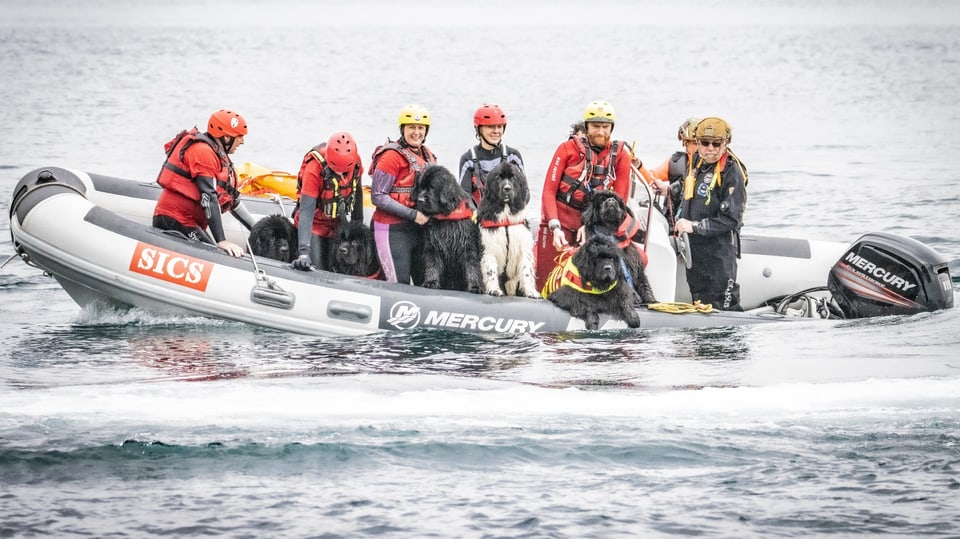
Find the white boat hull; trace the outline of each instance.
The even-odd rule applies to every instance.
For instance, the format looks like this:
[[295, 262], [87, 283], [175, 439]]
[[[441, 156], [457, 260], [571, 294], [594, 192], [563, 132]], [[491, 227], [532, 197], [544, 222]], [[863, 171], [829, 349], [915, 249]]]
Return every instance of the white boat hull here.
[[[346, 276], [320, 271], [302, 272], [291, 269], [289, 264], [271, 260], [232, 257], [213, 246], [190, 242], [150, 227], [147, 198], [104, 191], [98, 177], [61, 169], [46, 169], [54, 180], [44, 181], [27, 178], [16, 189], [11, 207], [11, 232], [15, 246], [25, 259], [51, 273], [79, 305], [106, 304], [134, 306], [161, 313], [189, 313], [245, 322], [280, 330], [316, 335], [357, 335], [380, 331], [426, 328], [499, 333], [557, 332], [584, 329], [583, 323], [544, 299], [504, 298], [436, 290]], [[791, 319], [768, 314], [719, 312], [676, 315], [641, 308], [642, 328], [740, 325]], [[650, 242], [651, 267], [665, 271], [651, 272], [651, 280], [663, 301], [675, 299], [668, 289], [679, 289], [676, 258], [667, 240]], [[602, 329], [626, 329], [622, 321], [601, 317]], [[93, 201], [126, 207], [123, 215]], [[830, 267], [825, 261], [822, 273]]]

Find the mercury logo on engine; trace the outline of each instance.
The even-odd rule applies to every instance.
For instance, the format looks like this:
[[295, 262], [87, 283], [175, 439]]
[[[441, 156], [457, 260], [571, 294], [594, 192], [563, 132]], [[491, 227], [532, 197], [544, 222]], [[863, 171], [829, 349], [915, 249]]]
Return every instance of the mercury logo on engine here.
[[858, 269], [863, 273], [890, 285], [898, 289], [902, 292], [906, 292], [916, 287], [916, 283], [912, 283], [867, 259], [858, 255], [851, 251], [846, 256], [843, 261]]
[[[532, 321], [490, 316], [482, 316], [454, 312], [430, 310], [424, 317], [422, 325], [439, 328], [452, 328], [488, 332], [517, 333], [536, 332], [546, 323]], [[387, 323], [398, 329], [411, 329], [417, 327], [421, 320], [421, 310], [419, 306], [409, 301], [400, 301], [391, 306]]]
[[205, 261], [192, 258], [179, 253], [159, 248], [139, 241], [130, 262], [129, 270], [147, 276], [200, 291], [205, 291], [214, 264]]

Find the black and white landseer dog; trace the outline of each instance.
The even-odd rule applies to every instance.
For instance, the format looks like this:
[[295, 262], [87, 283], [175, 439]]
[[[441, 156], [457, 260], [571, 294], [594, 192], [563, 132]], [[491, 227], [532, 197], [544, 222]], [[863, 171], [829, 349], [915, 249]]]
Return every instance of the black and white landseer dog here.
[[584, 320], [586, 329], [593, 330], [599, 328], [599, 314], [605, 314], [624, 321], [632, 329], [640, 326], [640, 318], [635, 308], [635, 293], [626, 282], [622, 250], [609, 236], [594, 235], [578, 248], [574, 254], [552, 272], [544, 289], [547, 299], [567, 311], [573, 316]]
[[338, 226], [329, 254], [329, 268], [336, 273], [356, 276], [379, 280], [384, 280], [381, 264], [377, 252], [373, 233], [370, 227], [361, 221], [342, 221]]
[[627, 275], [628, 284], [634, 289], [643, 304], [657, 303], [656, 299], [644, 270], [645, 253], [641, 252], [641, 245], [635, 242], [642, 232], [639, 222], [631, 210], [617, 193], [606, 190], [592, 192], [588, 197], [581, 213], [581, 217], [587, 238], [596, 235], [611, 236], [623, 252], [623, 259], [628, 270]]
[[478, 293], [482, 291], [480, 268], [480, 256], [481, 248], [478, 225], [472, 220], [472, 210], [468, 204], [468, 194], [463, 190], [455, 176], [442, 165], [429, 165], [417, 176], [411, 196], [415, 203], [416, 209], [431, 218], [424, 226], [423, 250], [424, 278], [422, 286], [428, 288], [456, 290]]
[[482, 246], [481, 270], [484, 292], [494, 296], [510, 295], [537, 298], [541, 296], [536, 287], [534, 260], [534, 239], [527, 220], [526, 207], [530, 199], [530, 193], [526, 176], [520, 168], [503, 159], [487, 176], [477, 214]]
[[276, 214], [261, 218], [252, 228], [249, 236], [250, 248], [253, 255], [279, 260], [285, 262], [291, 262], [297, 255], [297, 231], [290, 219], [282, 215]]

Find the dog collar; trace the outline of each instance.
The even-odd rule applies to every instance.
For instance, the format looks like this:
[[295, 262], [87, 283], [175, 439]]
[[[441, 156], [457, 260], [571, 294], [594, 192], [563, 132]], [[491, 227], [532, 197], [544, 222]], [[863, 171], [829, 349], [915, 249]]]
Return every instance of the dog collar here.
[[503, 227], [522, 224], [527, 225], [528, 223], [526, 219], [518, 219], [513, 219], [489, 220], [481, 220], [479, 224], [484, 228], [492, 228]]
[[463, 200], [457, 208], [448, 214], [436, 215], [432, 216], [433, 219], [442, 220], [460, 220], [473, 218], [473, 212], [466, 200]]

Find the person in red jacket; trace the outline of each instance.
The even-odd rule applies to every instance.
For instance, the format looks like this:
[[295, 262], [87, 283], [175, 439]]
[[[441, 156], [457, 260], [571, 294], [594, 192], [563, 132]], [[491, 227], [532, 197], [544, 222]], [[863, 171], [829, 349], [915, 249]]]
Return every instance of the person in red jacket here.
[[614, 108], [607, 101], [593, 101], [587, 105], [584, 111], [585, 134], [581, 136], [572, 136], [556, 149], [547, 172], [542, 192], [541, 209], [541, 221], [536, 245], [537, 287], [542, 288], [549, 274], [556, 264], [556, 256], [569, 245], [577, 246], [584, 240], [580, 214], [586, 195], [595, 190], [612, 190], [627, 201], [631, 179], [631, 159], [629, 147], [623, 141], [613, 141], [611, 137], [615, 122]]
[[363, 221], [362, 179], [363, 167], [354, 138], [349, 132], [333, 133], [327, 142], [316, 145], [304, 156], [298, 176], [298, 206], [294, 213], [294, 221], [298, 231], [298, 256], [293, 262], [293, 268], [304, 271], [310, 270], [311, 264], [322, 270], [330, 269], [330, 252], [339, 223], [344, 220]]
[[431, 123], [430, 115], [424, 107], [417, 105], [408, 105], [401, 109], [398, 120], [400, 135], [399, 141], [389, 141], [375, 150], [372, 160], [370, 172], [372, 178], [371, 201], [376, 208], [372, 217], [374, 235], [385, 278], [388, 282], [412, 283], [419, 286], [423, 280], [423, 226], [430, 218], [415, 209], [415, 202], [411, 196], [416, 176], [429, 164], [436, 163], [436, 156], [424, 145]]
[[[209, 118], [207, 131], [202, 133], [196, 128], [182, 131], [165, 145], [166, 159], [156, 180], [163, 188], [154, 211], [152, 223], [156, 228], [181, 232], [191, 239], [215, 244], [237, 258], [243, 255], [243, 248], [226, 239], [221, 217], [221, 212], [230, 211], [239, 222], [249, 230], [254, 223], [254, 219], [240, 201], [236, 174], [230, 157], [243, 142], [248, 131], [246, 120], [238, 113], [223, 109], [215, 112]], [[205, 231], [209, 227], [210, 235]]]

